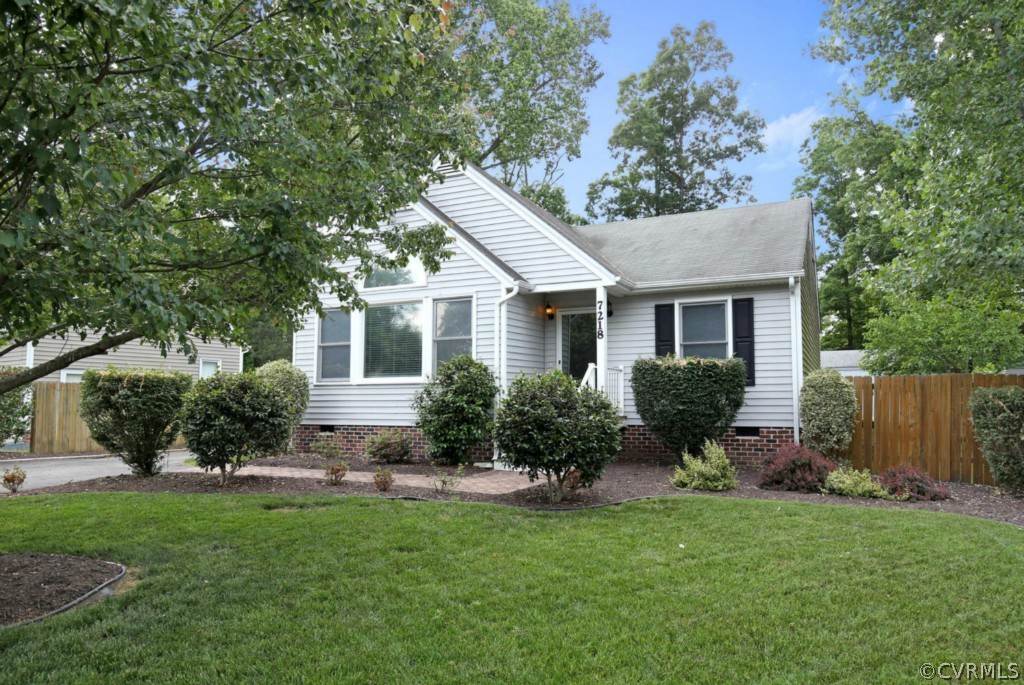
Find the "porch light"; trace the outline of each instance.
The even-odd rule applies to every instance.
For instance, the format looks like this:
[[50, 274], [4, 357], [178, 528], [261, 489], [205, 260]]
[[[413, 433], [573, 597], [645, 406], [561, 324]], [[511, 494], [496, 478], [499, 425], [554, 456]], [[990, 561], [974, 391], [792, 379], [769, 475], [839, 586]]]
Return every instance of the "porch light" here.
[[612, 302], [610, 298], [608, 298], [607, 301], [607, 315], [610, 319], [613, 315]]
[[555, 311], [553, 307], [550, 303], [546, 303], [545, 308], [545, 314], [549, 320], [553, 320], [555, 317]]

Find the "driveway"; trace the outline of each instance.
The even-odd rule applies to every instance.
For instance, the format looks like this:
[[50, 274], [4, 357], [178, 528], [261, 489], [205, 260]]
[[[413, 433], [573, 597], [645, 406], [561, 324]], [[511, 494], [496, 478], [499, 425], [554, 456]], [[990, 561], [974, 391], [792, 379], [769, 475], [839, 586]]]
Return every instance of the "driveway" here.
[[[71, 482], [130, 473], [130, 468], [116, 457], [103, 456], [101, 457], [62, 457], [5, 461], [0, 462], [0, 469], [17, 464], [25, 471], [27, 476], [22, 490], [28, 490], [64, 484]], [[190, 455], [185, 451], [175, 451], [168, 455], [164, 469], [169, 472], [190, 470], [194, 468], [183, 463]]]

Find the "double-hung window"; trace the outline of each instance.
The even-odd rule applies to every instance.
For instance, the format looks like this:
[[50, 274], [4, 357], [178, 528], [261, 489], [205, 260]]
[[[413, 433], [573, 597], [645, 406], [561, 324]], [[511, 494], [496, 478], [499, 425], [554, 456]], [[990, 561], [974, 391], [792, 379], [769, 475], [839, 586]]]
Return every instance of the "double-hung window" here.
[[325, 313], [325, 317], [320, 320], [320, 330], [318, 356], [318, 379], [327, 381], [350, 380], [351, 358], [351, 332], [350, 313], [340, 310], [333, 310]]
[[729, 352], [727, 317], [728, 311], [727, 302], [704, 302], [680, 305], [680, 357], [728, 358]]
[[472, 298], [460, 298], [462, 299], [439, 300], [434, 303], [434, 371], [441, 364], [457, 356], [472, 354], [472, 330], [473, 302]]
[[363, 369], [365, 378], [417, 378], [423, 375], [423, 302], [411, 302], [398, 304], [370, 305], [364, 313], [364, 362]]

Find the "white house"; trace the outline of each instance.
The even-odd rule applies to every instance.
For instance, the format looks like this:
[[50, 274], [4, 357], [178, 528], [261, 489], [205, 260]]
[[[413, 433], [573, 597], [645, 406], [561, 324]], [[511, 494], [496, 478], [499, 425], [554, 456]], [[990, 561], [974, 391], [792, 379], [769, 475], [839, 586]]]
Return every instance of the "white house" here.
[[644, 428], [635, 409], [630, 384], [631, 365], [637, 357], [667, 354], [744, 357], [749, 371], [746, 401], [724, 444], [734, 459], [749, 459], [799, 437], [798, 392], [804, 375], [819, 366], [819, 326], [811, 205], [808, 199], [572, 228], [471, 164], [464, 170], [450, 170], [443, 183], [434, 184], [420, 200], [394, 217], [395, 223], [412, 227], [439, 223], [448, 226], [455, 254], [437, 274], [429, 275], [416, 263], [399, 272], [378, 272], [365, 279], [360, 292], [369, 305], [365, 311], [342, 311], [333, 295], [322, 296], [327, 318], [309, 317], [294, 338], [293, 361], [311, 380], [311, 402], [298, 438], [302, 446], [320, 432], [333, 431], [353, 450], [385, 426], [396, 426], [416, 436], [411, 397], [441, 361], [466, 352], [490, 366], [504, 388], [517, 376], [558, 368], [605, 391], [619, 407], [626, 423], [625, 452], [631, 456], [669, 456]]

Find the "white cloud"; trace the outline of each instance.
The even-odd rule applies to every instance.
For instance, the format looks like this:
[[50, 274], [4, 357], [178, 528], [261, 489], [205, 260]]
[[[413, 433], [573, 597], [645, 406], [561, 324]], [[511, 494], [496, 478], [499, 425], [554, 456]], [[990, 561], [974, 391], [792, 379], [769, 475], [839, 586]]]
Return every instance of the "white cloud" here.
[[814, 104], [797, 112], [775, 119], [767, 124], [764, 137], [764, 141], [768, 152], [785, 149], [798, 149], [803, 142], [809, 137], [811, 125], [824, 115]]

